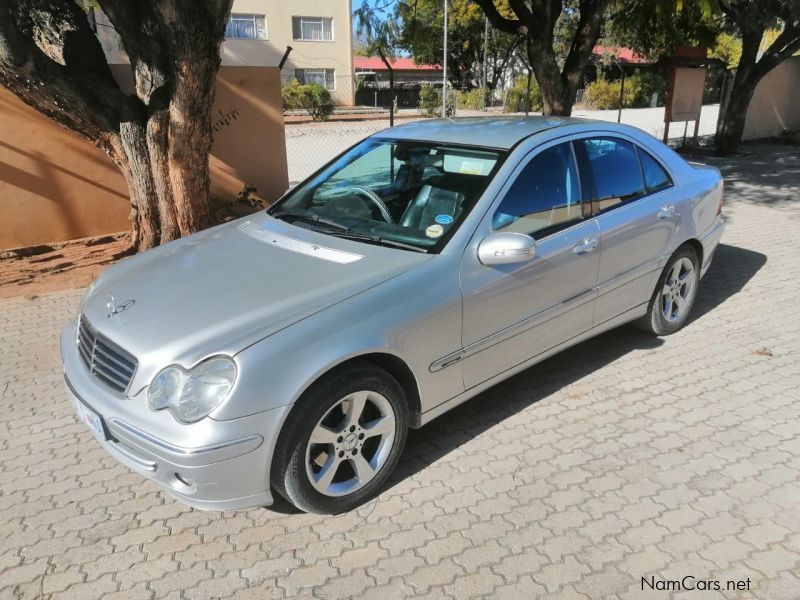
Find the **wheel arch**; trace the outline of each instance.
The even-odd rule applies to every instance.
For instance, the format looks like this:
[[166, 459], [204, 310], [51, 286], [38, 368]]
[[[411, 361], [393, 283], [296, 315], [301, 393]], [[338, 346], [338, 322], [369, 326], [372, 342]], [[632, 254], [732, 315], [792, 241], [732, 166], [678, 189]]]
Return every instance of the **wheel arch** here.
[[404, 360], [396, 355], [384, 352], [370, 352], [348, 358], [320, 374], [316, 380], [333, 372], [347, 368], [358, 362], [368, 362], [385, 371], [399, 383], [405, 394], [409, 407], [412, 426], [416, 426], [419, 421], [421, 409], [421, 400], [418, 382], [412, 370]]
[[687, 247], [691, 247], [695, 252], [698, 258], [698, 269], [702, 269], [704, 257], [704, 248], [702, 244], [698, 239], [694, 238], [690, 238], [683, 243], [673, 252], [672, 256], [678, 253], [682, 248]]
[[368, 363], [385, 371], [397, 381], [403, 390], [409, 407], [411, 427], [419, 427], [421, 411], [421, 396], [418, 381], [412, 370], [404, 359], [394, 354], [375, 350], [348, 356], [336, 363], [328, 365], [320, 370], [302, 386], [293, 404], [302, 399], [306, 392], [322, 379], [338, 372], [349, 368], [360, 363]]

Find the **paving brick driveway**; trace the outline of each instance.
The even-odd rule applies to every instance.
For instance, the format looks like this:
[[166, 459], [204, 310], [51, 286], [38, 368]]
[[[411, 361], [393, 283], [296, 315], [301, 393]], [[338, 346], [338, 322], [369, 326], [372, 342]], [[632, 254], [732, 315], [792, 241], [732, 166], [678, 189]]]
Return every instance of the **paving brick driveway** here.
[[379, 499], [353, 513], [332, 518], [288, 513], [287, 507], [218, 514], [189, 510], [108, 457], [74, 416], [64, 396], [56, 346], [58, 332], [75, 310], [81, 291], [0, 302], [0, 597], [218, 598], [317, 597], [452, 597], [667, 598], [668, 591], [641, 591], [641, 577], [750, 580], [750, 591], [723, 593], [675, 592], [674, 597], [800, 598], [800, 251], [800, 163], [797, 148], [754, 146], [751, 157], [726, 161], [728, 232], [700, 292], [693, 322], [680, 334], [656, 340], [625, 327], [575, 347], [489, 391], [422, 430], [413, 432], [397, 475]]

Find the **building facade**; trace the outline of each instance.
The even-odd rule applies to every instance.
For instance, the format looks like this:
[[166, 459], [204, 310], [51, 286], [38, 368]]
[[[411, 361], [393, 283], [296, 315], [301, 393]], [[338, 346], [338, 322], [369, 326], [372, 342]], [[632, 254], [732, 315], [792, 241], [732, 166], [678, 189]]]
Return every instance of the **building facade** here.
[[[288, 47], [292, 48], [281, 71], [281, 79], [284, 84], [296, 79], [302, 83], [319, 83], [329, 90], [335, 103], [341, 105], [353, 105], [354, 85], [352, 59], [352, 0], [293, 0], [289, 2], [278, 0], [234, 0], [226, 27], [226, 36], [221, 50], [222, 66], [259, 66], [278, 67]], [[110, 64], [127, 62], [127, 58], [108, 19], [99, 10], [96, 16], [97, 30]]]

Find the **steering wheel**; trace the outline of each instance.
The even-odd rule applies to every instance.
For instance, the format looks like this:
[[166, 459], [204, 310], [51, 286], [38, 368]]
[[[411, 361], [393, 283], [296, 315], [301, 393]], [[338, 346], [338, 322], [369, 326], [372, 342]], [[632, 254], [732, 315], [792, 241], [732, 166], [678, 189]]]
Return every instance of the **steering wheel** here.
[[366, 188], [358, 186], [353, 186], [348, 189], [349, 192], [353, 192], [371, 201], [378, 209], [384, 221], [391, 224], [393, 221], [389, 210], [384, 201], [374, 192]]

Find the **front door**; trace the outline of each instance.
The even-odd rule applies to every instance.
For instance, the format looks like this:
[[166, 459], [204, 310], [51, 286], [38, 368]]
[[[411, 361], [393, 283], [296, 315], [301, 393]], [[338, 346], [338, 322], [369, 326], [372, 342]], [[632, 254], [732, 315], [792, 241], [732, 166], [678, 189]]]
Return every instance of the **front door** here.
[[[573, 149], [570, 141], [535, 150], [517, 169], [495, 210], [486, 217], [491, 220], [491, 232], [505, 231], [529, 234], [536, 240], [536, 256], [532, 260], [515, 264], [487, 266], [480, 263], [471, 243], [462, 261], [461, 278], [463, 301], [463, 369], [465, 385], [468, 389], [524, 362], [590, 328], [599, 262], [599, 228], [594, 218], [583, 218], [588, 207], [584, 206]], [[486, 236], [487, 227], [477, 229], [476, 236]]]

